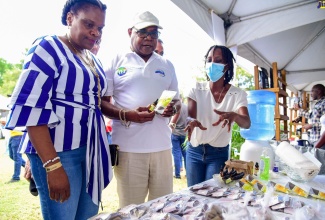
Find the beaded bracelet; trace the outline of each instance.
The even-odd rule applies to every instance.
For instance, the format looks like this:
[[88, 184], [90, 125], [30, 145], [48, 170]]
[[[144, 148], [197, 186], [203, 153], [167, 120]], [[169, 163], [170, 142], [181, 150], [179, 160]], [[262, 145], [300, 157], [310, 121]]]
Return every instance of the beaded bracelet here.
[[127, 121], [126, 118], [126, 110], [122, 109], [120, 109], [119, 112], [119, 118], [121, 122], [121, 124], [125, 126], [127, 129], [130, 125], [131, 123], [131, 121]]
[[60, 157], [58, 156], [54, 158], [49, 160], [44, 163], [43, 164], [43, 168], [47, 167], [45, 166], [52, 162], [57, 161], [55, 160], [60, 160]]
[[130, 125], [131, 123], [131, 121], [127, 121], [126, 118], [126, 112], [128, 111], [123, 110], [124, 115], [123, 113], [124, 119], [123, 123], [124, 121], [124, 125], [127, 129]]
[[50, 166], [45, 168], [46, 172], [50, 172], [55, 170], [61, 167], [62, 167], [62, 163], [60, 161]]

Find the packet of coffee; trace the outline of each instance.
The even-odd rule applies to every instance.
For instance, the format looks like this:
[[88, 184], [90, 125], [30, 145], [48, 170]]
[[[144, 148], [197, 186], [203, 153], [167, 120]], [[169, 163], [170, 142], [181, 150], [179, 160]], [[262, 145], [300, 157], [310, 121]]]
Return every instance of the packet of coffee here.
[[287, 187], [290, 191], [291, 192], [294, 194], [307, 198], [309, 194], [304, 190], [291, 182], [288, 182], [286, 185], [286, 189]]
[[289, 189], [282, 185], [274, 182], [272, 181], [270, 181], [270, 184], [274, 187], [274, 191], [275, 189], [276, 191], [284, 193], [289, 194]]
[[176, 91], [164, 90], [161, 95], [155, 108], [155, 111], [160, 114], [162, 114], [163, 113], [165, 109], [172, 100], [176, 94], [177, 93]]
[[325, 193], [313, 188], [312, 187], [309, 191], [309, 194], [313, 197], [319, 199], [325, 200]]

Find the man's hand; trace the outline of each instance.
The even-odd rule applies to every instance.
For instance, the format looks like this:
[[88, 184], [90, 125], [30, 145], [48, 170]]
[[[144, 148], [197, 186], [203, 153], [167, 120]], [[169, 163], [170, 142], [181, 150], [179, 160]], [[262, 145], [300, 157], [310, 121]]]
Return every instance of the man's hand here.
[[310, 124], [306, 124], [302, 127], [307, 130], [308, 130], [312, 128], [312, 125]]
[[32, 180], [31, 179], [31, 175], [30, 162], [28, 159], [25, 164], [25, 167], [24, 178], [28, 181]]
[[146, 107], [138, 107], [137, 109], [128, 111], [126, 113], [126, 117], [127, 121], [129, 121], [139, 123], [144, 123], [150, 121], [152, 121], [155, 115], [155, 111], [149, 111], [150, 105]]

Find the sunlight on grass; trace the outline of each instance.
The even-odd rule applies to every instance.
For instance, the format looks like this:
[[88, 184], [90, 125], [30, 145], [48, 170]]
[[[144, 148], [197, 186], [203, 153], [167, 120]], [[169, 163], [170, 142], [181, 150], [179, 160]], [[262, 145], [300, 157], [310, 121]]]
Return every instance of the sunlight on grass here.
[[[0, 220], [26, 220], [24, 219], [32, 220], [38, 220], [42, 219], [39, 204], [39, 196], [36, 197], [30, 194], [29, 189], [29, 183], [23, 178], [23, 174], [24, 170], [22, 169], [21, 177], [21, 181], [13, 183], [7, 184], [5, 183], [11, 179], [13, 172], [14, 166], [13, 162], [5, 152], [4, 140], [2, 138], [0, 141]], [[99, 213], [104, 212], [115, 212], [118, 207], [118, 198], [116, 190], [116, 181], [114, 177], [112, 181], [109, 185], [103, 192], [103, 210], [99, 209]], [[182, 179], [174, 179], [174, 192], [181, 190], [187, 187], [186, 178], [183, 173]], [[25, 154], [23, 158], [26, 158]]]

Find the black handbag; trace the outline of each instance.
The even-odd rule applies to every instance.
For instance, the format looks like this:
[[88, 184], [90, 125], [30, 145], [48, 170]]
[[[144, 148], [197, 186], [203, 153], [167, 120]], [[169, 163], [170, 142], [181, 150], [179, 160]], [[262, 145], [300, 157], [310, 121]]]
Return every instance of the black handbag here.
[[114, 166], [118, 166], [119, 154], [119, 145], [115, 144], [110, 144], [109, 146], [110, 150], [111, 160], [111, 165]]

